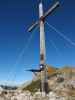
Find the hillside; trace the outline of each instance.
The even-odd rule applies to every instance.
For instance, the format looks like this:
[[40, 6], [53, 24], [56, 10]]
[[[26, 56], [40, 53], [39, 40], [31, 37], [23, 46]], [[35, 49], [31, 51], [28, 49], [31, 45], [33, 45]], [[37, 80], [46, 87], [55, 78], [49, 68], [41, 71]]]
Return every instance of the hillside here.
[[41, 82], [40, 84], [41, 81], [39, 80], [35, 80], [37, 81], [32, 81], [31, 84], [30, 84], [27, 86], [23, 88], [23, 91], [29, 90], [30, 92], [34, 93], [38, 91], [39, 88], [40, 90], [40, 86]]
[[[66, 95], [64, 94], [69, 95], [74, 95], [75, 97], [75, 68], [68, 67], [64, 67], [59, 69], [55, 69], [51, 67], [48, 67], [48, 72], [47, 70], [48, 74], [48, 83], [49, 89], [50, 91], [54, 91], [59, 95]], [[40, 85], [41, 81], [39, 79], [38, 81], [38, 77], [37, 80], [32, 81], [31, 84], [30, 84], [25, 87], [23, 87], [23, 91], [26, 90], [28, 90], [33, 93], [39, 90], [40, 89]]]

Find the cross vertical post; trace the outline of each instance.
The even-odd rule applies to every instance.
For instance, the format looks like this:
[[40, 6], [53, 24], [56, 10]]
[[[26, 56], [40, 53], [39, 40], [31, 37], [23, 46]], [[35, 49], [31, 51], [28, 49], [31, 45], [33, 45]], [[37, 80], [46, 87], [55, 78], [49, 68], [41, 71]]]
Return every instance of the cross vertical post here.
[[45, 50], [46, 52], [45, 45], [45, 35], [44, 28], [44, 24], [43, 11], [43, 4], [41, 2], [39, 5], [39, 12], [40, 24], [40, 64], [43, 65], [45, 64], [45, 56], [46, 58], [45, 53], [46, 55]]
[[42, 93], [45, 93], [45, 80], [46, 82], [45, 78], [46, 80], [45, 76], [45, 62], [46, 58], [44, 57], [46, 57], [46, 53], [45, 42], [45, 35], [44, 28], [44, 24], [43, 11], [43, 6], [42, 1], [39, 5], [39, 12], [40, 26], [40, 67], [44, 69], [42, 72], [41, 70], [41, 89]]
[[[45, 93], [46, 93], [46, 87], [45, 83], [47, 82], [47, 77], [46, 79], [47, 75], [47, 71], [46, 66], [47, 68], [46, 64], [45, 60], [46, 62], [46, 54], [45, 41], [45, 37], [44, 26], [44, 22], [47, 16], [51, 14], [58, 6], [59, 8], [59, 1], [58, 1], [50, 8], [49, 8], [47, 12], [43, 13], [43, 6], [42, 2], [40, 3], [39, 4], [39, 20], [38, 20], [34, 23], [30, 26], [32, 27], [29, 27], [28, 31], [31, 32], [34, 28], [35, 30], [35, 26], [36, 28], [38, 24], [40, 27], [40, 70], [38, 71], [41, 71], [41, 91]], [[29, 71], [38, 72], [35, 70], [31, 70]]]

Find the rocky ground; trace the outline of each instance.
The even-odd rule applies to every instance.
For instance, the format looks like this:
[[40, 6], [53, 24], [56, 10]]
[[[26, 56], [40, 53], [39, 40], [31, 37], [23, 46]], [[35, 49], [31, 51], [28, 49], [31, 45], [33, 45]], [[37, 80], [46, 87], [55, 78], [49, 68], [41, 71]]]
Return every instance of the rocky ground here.
[[57, 94], [58, 93], [51, 91], [47, 96], [46, 94], [46, 97], [44, 93], [41, 94], [40, 92], [36, 92], [33, 96], [29, 91], [23, 91], [19, 90], [13, 91], [5, 91], [3, 90], [0, 94], [0, 100], [75, 100], [75, 96], [68, 96], [64, 95], [63, 97], [61, 94], [61, 96]]

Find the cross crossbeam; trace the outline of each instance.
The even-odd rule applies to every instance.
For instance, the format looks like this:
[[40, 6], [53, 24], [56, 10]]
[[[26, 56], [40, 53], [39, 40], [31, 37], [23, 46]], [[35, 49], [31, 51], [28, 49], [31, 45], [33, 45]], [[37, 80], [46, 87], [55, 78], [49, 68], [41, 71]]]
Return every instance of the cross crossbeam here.
[[59, 7], [59, 1], [57, 1], [51, 8], [50, 7], [46, 13], [45, 11], [45, 14], [40, 18], [39, 19], [39, 20], [34, 23], [29, 27], [28, 32], [30, 32], [39, 24], [40, 20], [44, 20], [48, 15], [52, 13], [55, 9]]

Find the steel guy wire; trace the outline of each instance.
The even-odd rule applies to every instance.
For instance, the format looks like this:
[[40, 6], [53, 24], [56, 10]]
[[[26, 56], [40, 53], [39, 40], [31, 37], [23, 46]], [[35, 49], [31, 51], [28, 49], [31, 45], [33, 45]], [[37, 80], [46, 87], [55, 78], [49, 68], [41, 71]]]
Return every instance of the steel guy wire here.
[[21, 59], [24, 54], [25, 50], [27, 50], [30, 44], [34, 34], [37, 28], [36, 28], [33, 33], [32, 32], [28, 40], [28, 44], [27, 42], [24, 48], [23, 48], [18, 57], [15, 63], [12, 67], [10, 73], [9, 71], [7, 80], [10, 80], [10, 76], [14, 75], [13, 76], [15, 79], [16, 76], [16, 70], [14, 74], [13, 71], [14, 73], [14, 69], [17, 70], [15, 68], [17, 67], [19, 62], [20, 62]]
[[52, 25], [50, 24], [46, 21], [47, 25], [52, 29], [65, 40], [73, 46], [75, 46], [75, 42], [74, 42], [69, 38], [57, 29]]

